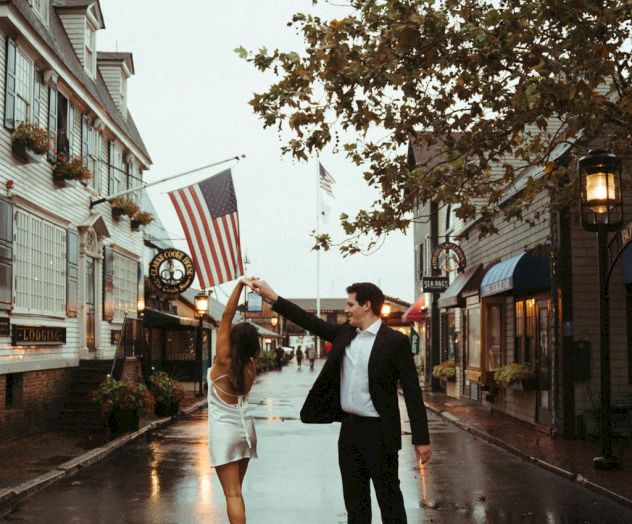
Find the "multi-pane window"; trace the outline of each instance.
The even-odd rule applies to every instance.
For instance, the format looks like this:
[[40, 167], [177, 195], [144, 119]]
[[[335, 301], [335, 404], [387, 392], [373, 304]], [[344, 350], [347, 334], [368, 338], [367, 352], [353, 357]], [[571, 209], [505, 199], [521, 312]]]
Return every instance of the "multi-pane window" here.
[[117, 194], [125, 190], [126, 179], [127, 175], [123, 169], [122, 151], [115, 146], [111, 149], [113, 154], [110, 160], [111, 164], [111, 171], [113, 178], [113, 194]]
[[68, 102], [67, 132], [67, 136], [69, 143], [69, 149], [71, 155], [75, 155], [79, 154], [80, 149], [80, 145], [78, 141], [79, 138], [75, 130], [75, 122], [76, 114], [74, 106]]
[[33, 63], [18, 49], [16, 55], [16, 91], [15, 114], [15, 119], [16, 123], [30, 121], [31, 106], [33, 95], [32, 96], [34, 74], [33, 73]]
[[93, 176], [90, 183], [97, 190], [99, 186], [99, 163], [101, 144], [101, 134], [95, 129], [90, 126], [88, 134], [88, 155], [87, 166]]
[[470, 368], [480, 369], [481, 365], [481, 345], [480, 306], [467, 308], [467, 328], [468, 332], [467, 345], [467, 367]]
[[138, 281], [138, 265], [137, 261], [115, 252], [114, 255], [114, 288], [113, 292], [114, 308], [114, 320], [122, 320], [125, 312], [131, 312], [136, 311], [137, 307]]
[[37, 313], [65, 315], [66, 287], [66, 230], [19, 208], [16, 213], [15, 268], [15, 307]]
[[95, 71], [96, 57], [96, 32], [95, 30], [88, 21], [86, 21], [85, 32], [85, 68], [93, 75]]
[[518, 300], [515, 303], [515, 351], [514, 358], [515, 362], [524, 363], [529, 364], [532, 360], [532, 353], [535, 346], [536, 325], [535, 312], [535, 299]]
[[44, 21], [48, 24], [48, 6], [49, 0], [31, 0], [31, 4], [33, 8], [36, 12], [42, 19]]
[[487, 364], [487, 370], [492, 371], [497, 369], [502, 366], [503, 362], [502, 341], [502, 304], [486, 304], [486, 336]]

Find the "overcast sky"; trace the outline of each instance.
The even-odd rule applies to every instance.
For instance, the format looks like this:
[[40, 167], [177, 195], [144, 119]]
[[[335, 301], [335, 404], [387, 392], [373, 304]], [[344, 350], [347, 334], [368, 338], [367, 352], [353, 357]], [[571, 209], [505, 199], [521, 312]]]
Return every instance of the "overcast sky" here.
[[[248, 103], [253, 92], [264, 90], [273, 80], [273, 76], [261, 74], [232, 51], [242, 45], [251, 51], [261, 47], [299, 50], [304, 47], [302, 40], [287, 23], [295, 11], [312, 12], [326, 19], [343, 16], [343, 9], [323, 2], [313, 8], [311, 0], [241, 0], [219, 1], [197, 0], [100, 0], [106, 28], [97, 34], [97, 46], [100, 51], [128, 51], [133, 53], [136, 75], [128, 81], [128, 105], [153, 160], [153, 167], [145, 174], [147, 183], [236, 155], [247, 154], [246, 158], [234, 166], [233, 175], [238, 200], [243, 252], [252, 260], [246, 272], [265, 278], [281, 294], [287, 297], [314, 297], [316, 293], [316, 260], [310, 233], [316, 223], [316, 163], [296, 162], [281, 156], [277, 130], [264, 130]], [[372, 281], [380, 285], [385, 293], [409, 301], [414, 299], [413, 263], [414, 251], [411, 233], [391, 235], [375, 253], [344, 258], [335, 250], [321, 254], [321, 297], [345, 297], [345, 286], [356, 281]], [[337, 181], [334, 187], [335, 200], [331, 202], [333, 219], [321, 229], [338, 241], [344, 237], [337, 218], [342, 211], [352, 214], [371, 204], [375, 195], [362, 179], [361, 170], [342, 156], [326, 151], [321, 156], [322, 162]], [[224, 166], [147, 189], [172, 239], [183, 239], [183, 234], [166, 191], [196, 182], [222, 170]], [[221, 301], [233, 287], [226, 283], [216, 295]], [[173, 245], [188, 252], [185, 240], [174, 240]]]

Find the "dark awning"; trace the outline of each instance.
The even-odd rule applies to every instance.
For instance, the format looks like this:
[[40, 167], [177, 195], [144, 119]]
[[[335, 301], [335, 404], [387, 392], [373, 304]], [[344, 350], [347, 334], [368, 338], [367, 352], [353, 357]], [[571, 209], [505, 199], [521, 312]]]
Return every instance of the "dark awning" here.
[[621, 256], [623, 261], [623, 280], [624, 284], [632, 284], [632, 244], [629, 244], [624, 250]]
[[465, 307], [464, 294], [467, 294], [467, 291], [478, 291], [483, 275], [482, 266], [480, 263], [479, 265], [468, 267], [462, 272], [458, 274], [454, 280], [446, 290], [441, 295], [438, 302], [439, 308], [461, 307]]
[[408, 308], [404, 313], [401, 318], [401, 322], [408, 323], [418, 321], [422, 321], [426, 318], [427, 314], [426, 312], [425, 295], [424, 293], [420, 294], [415, 303]]
[[[148, 308], [144, 309], [144, 325], [148, 327], [191, 327], [195, 328], [199, 326], [199, 320], [192, 318], [180, 316]], [[214, 325], [206, 321], [202, 323], [204, 329], [213, 329]]]
[[528, 251], [517, 256], [500, 262], [491, 267], [484, 276], [481, 283], [481, 298], [511, 291], [516, 295], [524, 295], [546, 290], [550, 288], [550, 269], [549, 260], [545, 257], [536, 255]]

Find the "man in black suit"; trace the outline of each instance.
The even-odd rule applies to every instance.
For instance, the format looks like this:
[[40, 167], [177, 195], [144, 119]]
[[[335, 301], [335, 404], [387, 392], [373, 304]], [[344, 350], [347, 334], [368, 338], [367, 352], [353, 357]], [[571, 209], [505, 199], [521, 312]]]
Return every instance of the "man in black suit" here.
[[264, 298], [273, 303], [273, 310], [318, 336], [332, 343], [331, 352], [307, 397], [301, 412], [301, 420], [306, 423], [321, 423], [342, 422], [338, 444], [339, 458], [348, 523], [366, 524], [371, 522], [370, 480], [373, 482], [384, 523], [406, 523], [406, 516], [398, 475], [398, 452], [401, 447], [401, 427], [398, 403], [397, 382], [401, 384], [412, 430], [412, 441], [419, 461], [424, 464], [431, 456], [426, 412], [408, 338], [382, 323], [379, 316], [385, 297], [378, 287], [370, 283], [356, 283], [347, 288], [348, 298], [345, 310], [348, 322], [342, 325], [330, 324], [306, 312], [296, 305], [278, 296], [265, 281], [255, 280], [252, 287]]

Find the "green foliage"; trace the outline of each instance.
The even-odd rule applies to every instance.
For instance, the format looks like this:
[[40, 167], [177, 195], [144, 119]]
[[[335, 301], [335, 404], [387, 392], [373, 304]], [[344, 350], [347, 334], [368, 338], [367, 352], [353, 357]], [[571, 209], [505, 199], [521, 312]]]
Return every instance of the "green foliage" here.
[[[297, 13], [288, 25], [295, 27], [305, 41], [306, 52], [261, 49], [248, 54], [242, 46], [236, 51], [260, 70], [273, 72], [277, 79], [266, 91], [254, 94], [250, 103], [265, 125], [291, 131], [281, 150], [301, 160], [330, 145], [363, 169], [366, 183], [382, 192], [371, 208], [342, 223], [347, 235], [355, 235], [340, 248], [345, 253], [353, 253], [363, 235], [403, 230], [414, 220], [417, 203], [432, 200], [449, 203], [461, 219], [478, 218], [480, 235], [495, 233], [493, 218], [499, 213], [509, 219], [522, 219], [538, 191], [553, 190], [552, 206], [562, 205], [575, 195], [572, 177], [568, 178], [565, 163], [555, 161], [563, 148], [580, 140], [585, 144], [600, 136], [619, 154], [630, 154], [632, 147], [632, 57], [629, 42], [631, 26], [629, 4], [615, 0], [588, 2], [581, 0], [492, 2], [481, 0], [418, 0], [371, 2], [352, 0], [339, 19], [325, 20], [310, 14]], [[530, 177], [521, 199], [502, 207], [502, 193], [519, 179]], [[406, 147], [411, 139], [425, 158], [411, 171]], [[328, 240], [321, 237], [316, 240], [321, 249]]]
[[445, 377], [446, 378], [452, 378], [456, 377], [456, 368], [455, 361], [451, 359], [434, 366], [433, 368], [432, 375], [437, 378]]
[[154, 401], [154, 397], [145, 385], [127, 381], [128, 380], [118, 381], [109, 376], [101, 384], [98, 389], [91, 393], [91, 398], [96, 402], [100, 404], [103, 416], [105, 419], [114, 408], [124, 409], [137, 409], [142, 412], [145, 412], [153, 409]]
[[160, 371], [153, 373], [148, 380], [148, 386], [156, 401], [168, 404], [179, 402], [184, 398], [184, 390], [181, 384], [176, 379], [169, 376], [166, 372]]
[[39, 155], [43, 155], [47, 154], [50, 148], [50, 143], [51, 135], [47, 130], [39, 127], [29, 122], [21, 122], [11, 136], [14, 143], [21, 143], [32, 150], [35, 153]]
[[525, 380], [534, 378], [533, 372], [528, 365], [516, 363], [502, 366], [494, 372], [494, 381], [505, 388], [511, 385], [511, 384], [520, 380]]
[[76, 156], [68, 157], [61, 152], [57, 157], [56, 161], [53, 167], [53, 172], [63, 176], [66, 180], [77, 180], [84, 181], [89, 180], [92, 176], [92, 174], [88, 168], [84, 166], [83, 158]]

